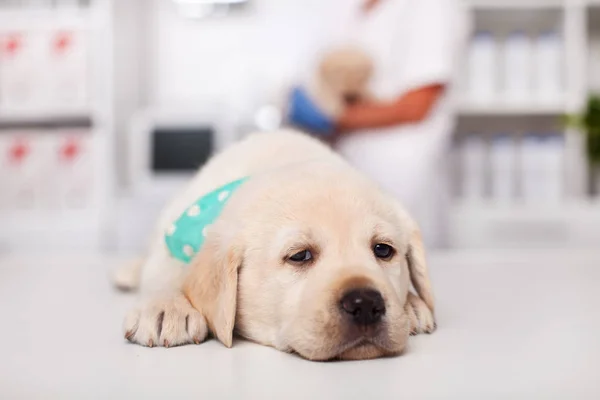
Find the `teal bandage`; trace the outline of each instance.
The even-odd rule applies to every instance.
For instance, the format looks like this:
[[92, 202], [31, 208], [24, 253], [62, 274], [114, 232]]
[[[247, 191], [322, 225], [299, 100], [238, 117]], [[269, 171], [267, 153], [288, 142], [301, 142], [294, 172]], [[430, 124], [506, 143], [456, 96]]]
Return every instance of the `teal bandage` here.
[[186, 263], [190, 262], [194, 256], [201, 248], [204, 243], [206, 237], [210, 232], [210, 227], [221, 214], [225, 206], [232, 195], [248, 178], [245, 178], [229, 183], [213, 191], [202, 197], [190, 206], [167, 230], [165, 237], [166, 244], [170, 252], [173, 257]]

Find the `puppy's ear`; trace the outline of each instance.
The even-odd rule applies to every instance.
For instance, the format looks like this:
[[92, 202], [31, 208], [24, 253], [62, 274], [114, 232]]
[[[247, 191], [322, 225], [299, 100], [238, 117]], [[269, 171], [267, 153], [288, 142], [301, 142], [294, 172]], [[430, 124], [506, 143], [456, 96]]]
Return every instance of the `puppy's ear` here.
[[417, 223], [413, 220], [399, 203], [396, 203], [396, 208], [399, 217], [402, 222], [403, 226], [407, 226], [409, 230], [408, 250], [406, 256], [410, 274], [411, 282], [418, 295], [433, 313], [435, 305], [432, 287], [428, 271], [425, 250], [420, 230]]
[[183, 292], [190, 302], [206, 319], [212, 333], [227, 347], [232, 347], [233, 341], [233, 335], [236, 313], [236, 302], [238, 279], [238, 272], [242, 262], [243, 252], [241, 248], [230, 244], [225, 250], [219, 243], [218, 238], [213, 236], [205, 242], [200, 252], [192, 261], [183, 286]]
[[416, 225], [411, 233], [407, 255], [407, 260], [412, 284], [419, 296], [425, 303], [432, 312], [434, 312], [434, 298], [426, 261], [425, 251], [420, 231]]

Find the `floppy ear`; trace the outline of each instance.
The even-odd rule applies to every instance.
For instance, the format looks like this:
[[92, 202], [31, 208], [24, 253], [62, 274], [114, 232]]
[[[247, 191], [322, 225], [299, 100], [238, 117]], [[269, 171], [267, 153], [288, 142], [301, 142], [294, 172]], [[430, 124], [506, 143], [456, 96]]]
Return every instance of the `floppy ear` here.
[[414, 288], [419, 296], [426, 304], [432, 313], [434, 312], [434, 299], [432, 287], [428, 271], [424, 246], [420, 230], [417, 224], [409, 215], [400, 204], [396, 201], [396, 208], [398, 215], [404, 226], [408, 226], [409, 231], [408, 250], [406, 256], [410, 274], [411, 281]]
[[412, 284], [420, 298], [426, 303], [431, 312], [434, 312], [434, 298], [430, 279], [427, 266], [424, 247], [420, 231], [415, 224], [409, 240], [409, 246], [407, 254], [407, 258], [410, 274]]
[[227, 347], [232, 347], [233, 341], [233, 335], [236, 313], [236, 303], [238, 279], [238, 272], [242, 262], [242, 249], [233, 245], [224, 250], [219, 244], [217, 238], [213, 236], [205, 242], [200, 252], [192, 261], [183, 286], [183, 292], [194, 308], [198, 310], [206, 319], [213, 335]]

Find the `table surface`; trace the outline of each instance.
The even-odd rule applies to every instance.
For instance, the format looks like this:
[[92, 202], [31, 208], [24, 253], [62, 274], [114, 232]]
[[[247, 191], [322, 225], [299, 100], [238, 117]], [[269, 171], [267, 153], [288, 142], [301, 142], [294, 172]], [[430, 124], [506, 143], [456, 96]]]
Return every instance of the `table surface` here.
[[231, 350], [213, 341], [199, 345], [169, 349], [140, 347], [126, 343], [121, 335], [121, 320], [126, 311], [135, 301], [135, 297], [114, 292], [107, 279], [108, 271], [118, 265], [118, 260], [110, 257], [33, 257], [0, 256], [0, 399], [118, 399], [122, 398], [259, 399], [497, 399], [600, 399], [600, 255], [562, 252], [515, 253], [481, 252], [477, 253], [439, 253], [429, 258], [438, 304], [438, 331], [432, 335], [412, 338], [407, 353], [396, 358], [357, 362], [316, 363], [239, 340]]

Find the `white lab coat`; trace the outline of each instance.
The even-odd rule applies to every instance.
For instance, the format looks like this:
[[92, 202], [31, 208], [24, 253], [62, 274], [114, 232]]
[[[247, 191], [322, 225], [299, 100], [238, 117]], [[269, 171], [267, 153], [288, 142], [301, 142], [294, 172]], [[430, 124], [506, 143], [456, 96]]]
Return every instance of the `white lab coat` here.
[[[372, 85], [372, 90], [379, 99], [395, 100], [407, 91], [435, 83], [451, 84], [455, 77], [462, 47], [468, 28], [466, 15], [457, 0], [383, 0], [366, 15], [359, 11], [364, 0], [330, 0], [331, 12], [327, 17], [330, 21], [328, 36], [331, 40], [324, 42], [326, 47], [351, 41], [369, 52], [375, 62], [376, 70]], [[443, 157], [454, 127], [455, 107], [452, 85], [442, 99], [437, 103], [427, 119], [420, 123], [401, 125], [389, 128], [358, 132], [342, 139], [337, 148], [351, 163], [368, 174], [401, 200], [422, 226], [425, 239], [429, 244], [439, 244], [443, 235], [444, 216], [447, 212], [444, 208], [445, 201]]]

